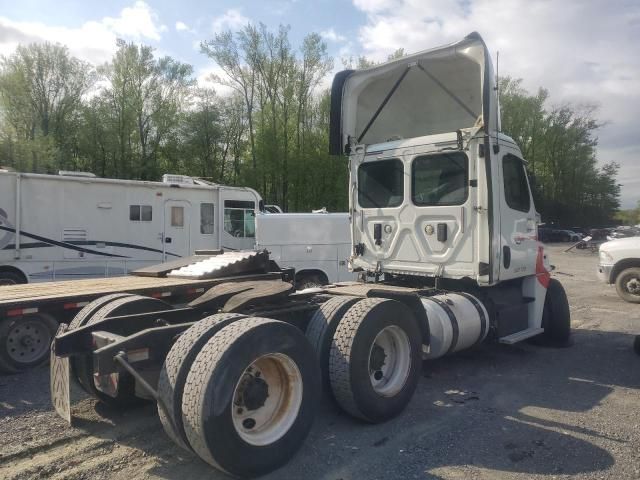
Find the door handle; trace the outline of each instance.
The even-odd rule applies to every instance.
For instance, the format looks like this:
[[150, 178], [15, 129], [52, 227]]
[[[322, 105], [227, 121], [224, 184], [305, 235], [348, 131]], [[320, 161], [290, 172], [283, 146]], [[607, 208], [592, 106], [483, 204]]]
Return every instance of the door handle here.
[[165, 243], [172, 243], [172, 238], [170, 237], [165, 237]]
[[503, 262], [504, 268], [508, 269], [510, 267], [511, 259], [511, 250], [509, 246], [503, 246]]

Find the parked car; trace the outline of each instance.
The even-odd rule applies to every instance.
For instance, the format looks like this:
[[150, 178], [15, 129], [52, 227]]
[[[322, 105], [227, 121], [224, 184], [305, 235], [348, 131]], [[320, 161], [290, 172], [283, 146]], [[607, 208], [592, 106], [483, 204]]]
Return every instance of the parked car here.
[[580, 241], [583, 237], [582, 235], [572, 230], [563, 230], [563, 235], [564, 241], [572, 242], [576, 242]]
[[575, 242], [579, 241], [582, 237], [575, 232], [569, 230], [548, 228], [549, 227], [540, 227], [538, 230], [538, 239], [543, 242]]
[[640, 229], [633, 227], [629, 227], [625, 226], [623, 227], [618, 227], [610, 233], [608, 238], [612, 240], [614, 239], [636, 237], [640, 236]]
[[609, 284], [615, 284], [617, 292], [622, 299], [628, 302], [635, 303], [640, 303], [640, 237], [631, 237], [618, 239], [603, 243], [600, 247], [599, 252], [599, 258], [598, 275], [601, 280]]

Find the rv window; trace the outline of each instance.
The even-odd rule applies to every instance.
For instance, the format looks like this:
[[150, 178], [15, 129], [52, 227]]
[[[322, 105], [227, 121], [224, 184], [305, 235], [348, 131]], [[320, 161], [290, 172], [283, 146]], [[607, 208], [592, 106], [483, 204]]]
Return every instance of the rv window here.
[[130, 220], [133, 221], [140, 221], [140, 206], [138, 205], [131, 205], [130, 208]]
[[412, 162], [412, 199], [414, 204], [418, 206], [430, 206], [461, 205], [466, 202], [468, 195], [468, 157], [460, 152], [420, 156]]
[[214, 234], [214, 204], [210, 203], [200, 203], [200, 230], [201, 234]]
[[255, 211], [252, 209], [226, 208], [224, 210], [224, 227], [225, 231], [235, 237], [255, 237]]
[[358, 202], [362, 208], [373, 208], [396, 207], [401, 205], [403, 201], [404, 170], [402, 161], [397, 159], [368, 162], [361, 165], [358, 171]]
[[171, 227], [184, 227], [184, 207], [176, 206], [171, 206]]
[[152, 207], [147, 205], [142, 205], [141, 208], [141, 221], [148, 221], [148, 222], [152, 221]]
[[148, 222], [152, 221], [152, 206], [146, 205], [130, 205], [130, 221], [141, 221]]
[[521, 159], [513, 155], [509, 154], [503, 158], [503, 169], [504, 189], [505, 199], [508, 206], [513, 209], [524, 212], [529, 212], [530, 208], [530, 197], [529, 190], [523, 163]]

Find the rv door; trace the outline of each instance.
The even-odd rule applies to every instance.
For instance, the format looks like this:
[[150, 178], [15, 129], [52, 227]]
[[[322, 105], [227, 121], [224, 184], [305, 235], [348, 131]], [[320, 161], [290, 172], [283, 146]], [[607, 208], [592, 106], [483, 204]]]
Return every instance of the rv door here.
[[164, 218], [163, 253], [164, 262], [179, 257], [191, 255], [190, 236], [190, 213], [191, 205], [189, 202], [180, 200], [169, 200], [165, 201]]

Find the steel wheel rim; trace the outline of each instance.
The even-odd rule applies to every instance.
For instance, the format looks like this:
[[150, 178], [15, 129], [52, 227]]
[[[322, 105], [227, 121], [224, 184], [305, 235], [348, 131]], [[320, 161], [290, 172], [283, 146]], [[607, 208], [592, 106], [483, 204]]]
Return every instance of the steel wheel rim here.
[[635, 276], [631, 276], [625, 283], [625, 287], [628, 293], [632, 294], [637, 296], [640, 295], [640, 278], [639, 278]]
[[231, 409], [233, 425], [238, 435], [247, 443], [257, 446], [263, 446], [272, 444], [284, 436], [289, 430], [297, 418], [302, 403], [303, 391], [303, 385], [302, 376], [298, 367], [294, 361], [286, 355], [281, 353], [262, 355], [249, 365], [244, 371], [235, 387]]
[[7, 333], [6, 350], [10, 358], [17, 363], [29, 363], [39, 360], [45, 352], [49, 350], [50, 335], [46, 327], [41, 321], [33, 319], [24, 319], [16, 322]]
[[411, 345], [408, 337], [404, 330], [397, 326], [393, 325], [385, 328], [379, 332], [371, 346], [369, 354], [369, 377], [374, 391], [380, 395], [387, 397], [395, 396], [404, 386], [409, 376], [411, 365]]

